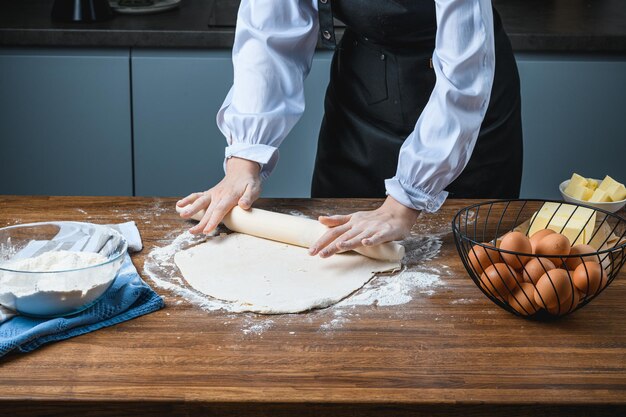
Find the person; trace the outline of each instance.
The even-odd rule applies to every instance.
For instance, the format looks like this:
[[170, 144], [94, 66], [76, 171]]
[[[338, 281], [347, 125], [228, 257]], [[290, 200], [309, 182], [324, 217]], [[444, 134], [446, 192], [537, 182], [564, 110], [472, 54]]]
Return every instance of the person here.
[[319, 33], [323, 43], [334, 44], [333, 16], [347, 26], [333, 57], [311, 189], [312, 197], [387, 197], [378, 209], [346, 215], [322, 216], [319, 221], [330, 228], [309, 250], [310, 255], [328, 256], [363, 245], [374, 245], [406, 237], [422, 211], [436, 212], [447, 198], [518, 198], [520, 189], [522, 166], [521, 104], [518, 72], [509, 40], [491, 0], [243, 0], [239, 7], [233, 51], [234, 83], [217, 115], [218, 126], [227, 139], [224, 179], [207, 191], [191, 194], [178, 202], [184, 219], [205, 208], [207, 212], [197, 226], [190, 229], [192, 233], [211, 232], [234, 205], [249, 209], [261, 192], [262, 181], [270, 175], [278, 160], [279, 145], [304, 111], [303, 82], [310, 68]]

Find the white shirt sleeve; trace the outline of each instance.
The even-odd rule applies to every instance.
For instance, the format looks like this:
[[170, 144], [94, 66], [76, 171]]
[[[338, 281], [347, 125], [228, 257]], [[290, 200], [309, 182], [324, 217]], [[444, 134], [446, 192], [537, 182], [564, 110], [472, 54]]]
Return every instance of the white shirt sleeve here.
[[436, 83], [428, 102], [418, 120], [415, 129], [408, 137], [401, 148], [396, 176], [385, 181], [387, 193], [407, 207], [433, 212], [440, 208], [448, 194], [444, 189], [463, 171], [471, 156], [489, 103], [495, 70], [495, 54], [493, 20], [491, 0], [436, 0], [437, 27], [435, 49], [432, 60], [436, 76]]
[[308, 74], [318, 38], [317, 2], [313, 0], [242, 0], [238, 12], [233, 50], [234, 82], [217, 115], [217, 125], [228, 141], [225, 153], [226, 159], [233, 156], [251, 160], [261, 164], [261, 177], [266, 179], [278, 162], [278, 147], [302, 115], [305, 104], [303, 88], [304, 79]]

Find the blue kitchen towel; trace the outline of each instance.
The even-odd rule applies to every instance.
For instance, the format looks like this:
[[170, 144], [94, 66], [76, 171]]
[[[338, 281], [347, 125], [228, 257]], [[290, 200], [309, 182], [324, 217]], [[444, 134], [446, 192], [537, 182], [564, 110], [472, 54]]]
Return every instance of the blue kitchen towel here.
[[34, 318], [18, 315], [0, 324], [0, 357], [16, 349], [23, 352], [29, 352], [47, 343], [65, 339], [80, 335], [132, 319], [139, 316], [158, 310], [164, 306], [164, 300], [141, 279], [127, 253], [124, 262], [117, 276], [112, 285], [102, 296], [99, 301], [87, 309], [73, 316], [49, 319]]

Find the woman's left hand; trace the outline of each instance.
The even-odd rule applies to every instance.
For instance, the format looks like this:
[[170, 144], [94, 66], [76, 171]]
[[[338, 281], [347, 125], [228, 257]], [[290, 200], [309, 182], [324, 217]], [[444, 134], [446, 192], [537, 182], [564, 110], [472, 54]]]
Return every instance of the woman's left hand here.
[[352, 250], [360, 246], [372, 246], [391, 241], [400, 240], [408, 236], [420, 212], [405, 206], [388, 196], [382, 206], [372, 211], [362, 211], [347, 215], [319, 216], [319, 222], [331, 228], [308, 250], [310, 255], [319, 254], [323, 258], [329, 257], [338, 252]]

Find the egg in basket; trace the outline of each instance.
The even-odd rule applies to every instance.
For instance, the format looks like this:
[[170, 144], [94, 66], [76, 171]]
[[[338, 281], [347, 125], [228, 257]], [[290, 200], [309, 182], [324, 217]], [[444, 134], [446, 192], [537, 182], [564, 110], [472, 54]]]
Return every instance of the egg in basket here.
[[503, 200], [482, 203], [466, 207], [457, 213], [452, 224], [455, 241], [460, 256], [472, 280], [490, 300], [502, 308], [516, 315], [539, 320], [562, 316], [582, 308], [605, 290], [617, 276], [626, 259], [626, 220], [617, 215], [598, 208], [556, 201], [536, 200]]

